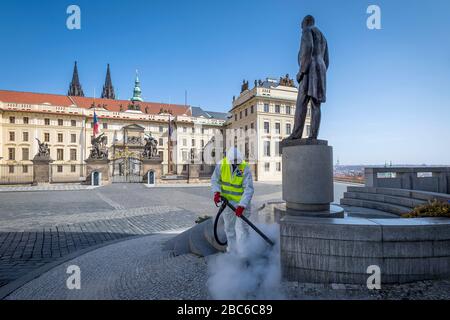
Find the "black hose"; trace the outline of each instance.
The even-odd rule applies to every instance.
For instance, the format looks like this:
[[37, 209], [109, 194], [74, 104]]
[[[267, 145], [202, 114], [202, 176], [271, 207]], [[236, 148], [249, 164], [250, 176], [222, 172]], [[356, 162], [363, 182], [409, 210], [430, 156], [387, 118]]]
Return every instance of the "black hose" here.
[[227, 245], [227, 241], [225, 239], [225, 242], [221, 242], [218, 236], [217, 230], [218, 224], [219, 219], [221, 215], [225, 209], [227, 205], [227, 201], [223, 201], [217, 214], [214, 223], [214, 236], [215, 240], [218, 244], [222, 246], [226, 246]]
[[[222, 203], [218, 212], [215, 219], [214, 226], [214, 235], [215, 239], [218, 244], [223, 246], [227, 245], [227, 241], [223, 242], [220, 241], [218, 237], [217, 230], [218, 223], [220, 216], [227, 206], [229, 206], [232, 211], [236, 211], [236, 208], [232, 205], [230, 204], [228, 200], [223, 197], [221, 197], [222, 201]], [[244, 216], [239, 217], [244, 220], [247, 224], [263, 238], [269, 245], [274, 246], [274, 242], [271, 240], [260, 230], [251, 222]]]

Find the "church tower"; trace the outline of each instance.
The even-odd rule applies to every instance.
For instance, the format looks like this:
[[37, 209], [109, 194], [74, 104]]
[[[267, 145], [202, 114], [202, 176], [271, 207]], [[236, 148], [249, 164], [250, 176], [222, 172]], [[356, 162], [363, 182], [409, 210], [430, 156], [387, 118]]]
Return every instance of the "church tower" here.
[[73, 73], [72, 81], [71, 81], [68, 93], [69, 96], [77, 96], [84, 97], [84, 95], [79, 79], [77, 66], [77, 62], [75, 60], [75, 63]]
[[141, 92], [140, 83], [138, 75], [138, 74], [137, 70], [136, 73], [135, 84], [133, 92], [133, 96], [130, 100], [134, 103], [139, 102], [143, 102], [143, 100], [141, 96]]
[[107, 67], [107, 71], [106, 76], [105, 83], [103, 87], [103, 91], [101, 97], [101, 98], [108, 99], [115, 99], [115, 94], [114, 89], [112, 83], [110, 71], [110, 66], [108, 63]]

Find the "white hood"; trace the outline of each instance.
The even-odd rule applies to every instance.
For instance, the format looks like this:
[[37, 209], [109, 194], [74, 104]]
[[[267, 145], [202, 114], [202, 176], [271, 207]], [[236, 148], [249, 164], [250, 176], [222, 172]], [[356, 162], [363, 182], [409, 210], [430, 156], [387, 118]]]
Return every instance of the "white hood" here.
[[230, 163], [234, 163], [234, 159], [237, 159], [237, 162], [238, 164], [243, 162], [243, 158], [241, 152], [235, 147], [230, 147], [226, 154], [226, 156], [228, 160]]

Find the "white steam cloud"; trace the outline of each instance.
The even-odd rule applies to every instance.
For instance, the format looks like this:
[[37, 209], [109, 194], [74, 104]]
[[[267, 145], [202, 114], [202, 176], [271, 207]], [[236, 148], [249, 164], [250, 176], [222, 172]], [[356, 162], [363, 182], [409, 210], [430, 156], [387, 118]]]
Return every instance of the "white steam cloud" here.
[[271, 239], [276, 243], [273, 247], [269, 245], [253, 230], [249, 227], [249, 236], [244, 243], [238, 243], [239, 249], [239, 253], [232, 253], [218, 254], [213, 256], [208, 259], [208, 272], [209, 278], [207, 282], [208, 289], [212, 299], [225, 300], [271, 300], [284, 298], [281, 288], [281, 272], [279, 248], [279, 224], [257, 224], [257, 227]]

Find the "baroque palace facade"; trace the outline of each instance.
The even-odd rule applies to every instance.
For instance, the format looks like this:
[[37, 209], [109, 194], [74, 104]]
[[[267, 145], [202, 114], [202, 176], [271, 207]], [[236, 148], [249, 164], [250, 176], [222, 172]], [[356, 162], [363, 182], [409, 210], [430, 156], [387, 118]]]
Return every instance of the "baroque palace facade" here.
[[[169, 179], [181, 179], [188, 174], [190, 163], [199, 163], [200, 174], [207, 178], [211, 173], [214, 162], [221, 158], [224, 150], [234, 143], [239, 147], [252, 165], [257, 180], [281, 180], [281, 159], [278, 146], [280, 140], [290, 134], [293, 127], [297, 90], [289, 78], [282, 78], [278, 81], [270, 80], [256, 82], [253, 89], [248, 89], [248, 82], [244, 82], [238, 99], [233, 98], [233, 105], [230, 113], [211, 112], [195, 106], [146, 102], [142, 99], [139, 79], [136, 75], [132, 99], [128, 100], [116, 100], [109, 65], [101, 98], [85, 98], [80, 82], [76, 63], [67, 95], [46, 94], [0, 90], [0, 184], [32, 183], [33, 179], [33, 158], [39, 151], [39, 142], [47, 145], [50, 152], [50, 182], [78, 182], [86, 180], [86, 160], [90, 155], [94, 112], [99, 119], [100, 133], [104, 135], [109, 154], [112, 182], [134, 182], [123, 175], [135, 175], [139, 183], [144, 173], [140, 171], [141, 151], [133, 153], [133, 145], [143, 146], [145, 137], [151, 136], [158, 142], [157, 153], [162, 161], [161, 174]], [[126, 166], [130, 172], [123, 173], [124, 160], [133, 160]], [[216, 157], [205, 160], [204, 153], [212, 154]]]

